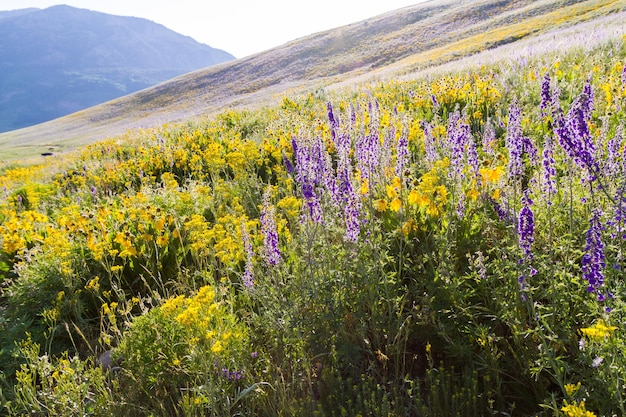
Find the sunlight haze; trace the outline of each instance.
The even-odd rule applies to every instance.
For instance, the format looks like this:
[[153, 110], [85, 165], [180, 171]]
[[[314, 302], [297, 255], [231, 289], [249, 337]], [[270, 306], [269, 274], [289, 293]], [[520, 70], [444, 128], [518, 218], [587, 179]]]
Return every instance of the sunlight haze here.
[[146, 18], [207, 45], [227, 51], [239, 58], [269, 49], [303, 36], [363, 20], [396, 9], [423, 2], [425, 0], [351, 0], [347, 1], [319, 0], [312, 2], [297, 2], [281, 0], [256, 1], [248, 0], [233, 0], [225, 2], [200, 2], [193, 0], [164, 1], [144, 0], [57, 0], [0, 0], [0, 10], [4, 11], [34, 7], [45, 8], [58, 4], [63, 4], [110, 14]]

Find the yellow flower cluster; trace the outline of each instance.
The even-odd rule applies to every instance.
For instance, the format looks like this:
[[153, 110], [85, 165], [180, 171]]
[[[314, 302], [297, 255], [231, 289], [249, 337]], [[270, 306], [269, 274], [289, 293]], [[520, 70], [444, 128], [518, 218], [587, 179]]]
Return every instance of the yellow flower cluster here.
[[2, 249], [6, 254], [15, 255], [28, 249], [30, 245], [43, 242], [45, 231], [49, 221], [47, 216], [32, 210], [20, 212], [11, 209], [7, 209], [2, 212], [1, 216], [4, 220], [0, 226], [0, 237], [2, 240]]
[[189, 336], [189, 343], [208, 345], [212, 353], [218, 355], [226, 352], [232, 348], [237, 350], [246, 337], [245, 328], [231, 315], [226, 311], [223, 304], [216, 300], [215, 290], [210, 286], [202, 286], [194, 296], [188, 297], [181, 295], [167, 300], [160, 308], [163, 313], [178, 323], [184, 326]]
[[590, 411], [586, 410], [585, 402], [581, 401], [578, 403], [574, 402], [570, 404], [564, 399], [564, 405], [561, 409], [567, 417], [596, 417], [596, 414]]
[[610, 337], [613, 331], [614, 331], [618, 328], [615, 326], [608, 326], [604, 320], [601, 319], [591, 327], [581, 328], [581, 332], [591, 341], [603, 341]]
[[448, 202], [448, 190], [442, 182], [443, 175], [446, 171], [449, 165], [449, 160], [446, 158], [442, 160], [436, 161], [432, 169], [424, 174], [419, 180], [417, 187], [411, 190], [408, 196], [408, 204], [418, 207], [419, 210], [424, 212], [431, 217], [438, 217], [444, 210], [444, 208]]

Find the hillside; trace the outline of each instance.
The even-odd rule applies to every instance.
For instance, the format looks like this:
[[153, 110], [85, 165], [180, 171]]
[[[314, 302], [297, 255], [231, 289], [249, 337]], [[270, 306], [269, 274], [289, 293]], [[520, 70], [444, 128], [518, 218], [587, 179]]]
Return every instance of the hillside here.
[[188, 72], [233, 59], [232, 55], [199, 43], [153, 22], [144, 19], [116, 16], [65, 6], [56, 6], [45, 9], [26, 9], [0, 13], [0, 53], [2, 57], [0, 87], [0, 132], [25, 127], [54, 119], [143, 89]]
[[[141, 91], [48, 123], [0, 135], [1, 159], [38, 155], [53, 146], [69, 149], [77, 145], [123, 133], [130, 129], [143, 128], [205, 116], [230, 107], [249, 106], [278, 102], [286, 93], [296, 94], [339, 85], [346, 86], [353, 82], [362, 83], [417, 72], [495, 47], [620, 12], [626, 10], [626, 0], [553, 1], [541, 0], [497, 1], [493, 0], [467, 1], [437, 0], [404, 8], [333, 30], [313, 34], [259, 54], [193, 72]], [[618, 18], [610, 22], [611, 27], [624, 28]]]
[[[485, 27], [481, 23], [465, 37], [366, 70], [311, 79], [309, 84], [291, 80], [252, 92], [249, 84], [239, 86], [243, 106], [109, 138], [30, 164], [16, 161], [0, 165], [0, 416], [193, 416], [324, 417], [347, 416], [473, 417], [496, 416], [571, 417], [626, 416], [626, 64], [626, 30], [620, 2], [580, 2], [544, 13], [533, 13], [542, 3], [522, 4], [499, 15], [511, 24]], [[202, 91], [197, 75], [211, 72], [203, 70], [178, 79], [179, 101], [174, 100], [175, 82], [130, 97], [141, 116], [141, 102], [166, 118], [158, 92], [171, 109]], [[328, 61], [315, 71], [330, 73], [341, 63]], [[524, 24], [510, 17], [529, 12]], [[218, 68], [226, 78], [229, 64]], [[497, 46], [474, 53], [486, 44]]]

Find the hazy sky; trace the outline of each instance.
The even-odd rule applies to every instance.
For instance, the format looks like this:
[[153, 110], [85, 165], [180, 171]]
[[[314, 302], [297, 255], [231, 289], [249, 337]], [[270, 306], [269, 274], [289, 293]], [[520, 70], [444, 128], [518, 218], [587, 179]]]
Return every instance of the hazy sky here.
[[44, 8], [57, 4], [63, 4], [117, 15], [142, 17], [164, 25], [168, 28], [216, 48], [223, 49], [239, 58], [274, 47], [303, 36], [362, 20], [389, 11], [425, 1], [426, 0], [314, 0], [310, 1], [284, 0], [233, 0], [211, 1], [183, 0], [0, 0], [0, 10], [11, 10], [31, 7]]

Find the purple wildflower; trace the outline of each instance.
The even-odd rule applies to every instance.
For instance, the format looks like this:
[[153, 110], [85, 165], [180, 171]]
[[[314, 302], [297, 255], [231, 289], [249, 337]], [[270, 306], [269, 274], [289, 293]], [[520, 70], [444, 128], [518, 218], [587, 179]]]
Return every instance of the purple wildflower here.
[[262, 211], [260, 216], [261, 230], [264, 237], [264, 244], [265, 246], [264, 257], [267, 263], [272, 266], [279, 264], [282, 259], [278, 244], [278, 237], [276, 223], [276, 212], [275, 207], [270, 204], [270, 193], [269, 189], [264, 194]]
[[331, 135], [333, 139], [334, 140], [336, 136], [339, 125], [340, 125], [333, 112], [332, 102], [328, 102], [327, 107], [328, 117], [331, 129]]
[[462, 168], [465, 156], [466, 147], [471, 136], [471, 130], [469, 125], [462, 120], [458, 110], [449, 116], [448, 125], [447, 143], [450, 154], [450, 164], [453, 169], [450, 174], [457, 178], [463, 178]]
[[521, 115], [519, 106], [514, 102], [509, 109], [509, 120], [507, 128], [506, 142], [506, 146], [509, 152], [509, 159], [507, 171], [511, 179], [518, 179], [523, 173], [523, 163], [522, 156], [524, 149], [521, 121]]
[[251, 240], [246, 226], [245, 221], [242, 221], [241, 227], [241, 231], [244, 250], [246, 257], [246, 261], [244, 273], [242, 280], [244, 287], [248, 288], [252, 288], [254, 284], [253, 264], [252, 261], [254, 257], [254, 253]]
[[511, 216], [507, 208], [491, 197], [489, 195], [489, 201], [492, 203], [494, 210], [500, 219], [500, 220], [506, 224], [511, 224], [512, 222]]
[[236, 381], [240, 380], [243, 376], [243, 371], [234, 370], [230, 370], [224, 366], [222, 368], [220, 373], [223, 378], [228, 380], [229, 381]]
[[626, 88], [626, 64], [625, 64], [621, 74], [621, 79], [623, 87]]
[[598, 356], [599, 357], [595, 357], [592, 362], [592, 367], [596, 368], [600, 366], [602, 364], [603, 360], [603, 358]]
[[296, 180], [301, 187], [303, 196], [308, 210], [305, 215], [309, 217], [314, 223], [322, 223], [323, 217], [318, 193], [322, 186], [333, 188], [332, 182], [328, 177], [332, 177], [329, 159], [329, 156], [321, 139], [317, 137], [317, 140], [307, 143], [298, 144], [295, 139], [291, 141], [296, 159]]
[[433, 94], [430, 95], [432, 106], [433, 104], [434, 112], [436, 112], [439, 110], [440, 106], [435, 95]]
[[[533, 258], [532, 251], [532, 245], [534, 242], [534, 215], [530, 207], [533, 203], [529, 196], [529, 191], [526, 189], [522, 198], [522, 208], [519, 213], [518, 220], [518, 225], [519, 245], [523, 252], [523, 256], [518, 263], [528, 265], [526, 270], [529, 276], [534, 276], [538, 271], [530, 264]], [[527, 290], [527, 284], [525, 283], [526, 273], [525, 271], [518, 279], [520, 290]], [[522, 298], [525, 302], [526, 298], [523, 293]]]
[[404, 175], [404, 168], [409, 161], [408, 136], [408, 128], [404, 125], [403, 131], [397, 143], [396, 161], [396, 165], [395, 172], [396, 176], [402, 178]]
[[523, 252], [525, 261], [532, 260], [532, 245], [534, 242], [534, 215], [530, 207], [533, 203], [529, 196], [528, 190], [526, 190], [522, 199], [522, 208], [520, 211], [518, 221], [518, 225], [519, 245]]
[[361, 179], [368, 179], [370, 183], [371, 188], [374, 184], [374, 173], [380, 168], [381, 152], [381, 146], [379, 134], [379, 126], [378, 113], [374, 111], [374, 106], [369, 102], [370, 121], [369, 134], [363, 134], [358, 136], [355, 145], [355, 149], [357, 168], [361, 174]]
[[426, 161], [430, 163], [434, 163], [438, 158], [435, 146], [435, 139], [432, 133], [432, 126], [428, 122], [422, 121], [422, 128], [424, 131], [424, 141], [425, 153]]
[[552, 205], [552, 197], [556, 191], [556, 185], [555, 178], [556, 174], [555, 161], [553, 157], [553, 143], [552, 138], [547, 136], [544, 144], [542, 164], [543, 169], [541, 179], [541, 190], [546, 199], [548, 205]]
[[474, 178], [479, 188], [482, 184], [482, 177], [480, 174], [480, 169], [478, 155], [476, 145], [473, 137], [470, 133], [467, 139], [467, 158], [468, 164], [474, 174]]
[[591, 113], [594, 107], [593, 102], [593, 91], [589, 82], [587, 81], [582, 92], [573, 102], [565, 119], [560, 112], [555, 112], [554, 116], [555, 122], [555, 131], [559, 140], [559, 143], [569, 157], [579, 166], [588, 170], [592, 180], [599, 167], [595, 158], [595, 146], [589, 130], [588, 124], [591, 118]]
[[368, 135], [360, 135], [357, 139], [355, 146], [355, 151], [357, 163], [357, 167], [361, 174], [361, 179], [368, 179], [372, 178], [377, 167], [380, 156], [380, 143], [378, 139], [378, 134], [372, 134]]
[[601, 236], [603, 229], [600, 220], [602, 212], [597, 208], [592, 211], [592, 217], [590, 221], [590, 226], [586, 235], [586, 239], [585, 254], [582, 259], [582, 265], [583, 277], [588, 283], [587, 291], [596, 293], [601, 302], [605, 297], [598, 291], [604, 282], [604, 276], [603, 271], [606, 266], [604, 252], [604, 246]]
[[295, 173], [295, 169], [291, 161], [286, 155], [283, 151], [282, 158], [283, 156], [283, 162], [287, 171], [288, 174], [292, 175]]
[[545, 116], [546, 112], [544, 111], [551, 105], [552, 99], [550, 89], [550, 85], [551, 81], [548, 71], [544, 76], [543, 81], [541, 87], [541, 100], [540, 107], [542, 116]]
[[337, 166], [336, 184], [337, 194], [333, 200], [338, 203], [339, 208], [343, 210], [346, 229], [345, 237], [347, 241], [356, 242], [360, 231], [360, 222], [359, 218], [362, 205], [360, 197], [356, 192], [351, 179], [352, 166], [350, 160], [348, 151], [339, 155], [339, 160]]

